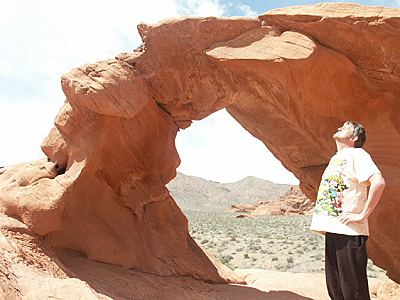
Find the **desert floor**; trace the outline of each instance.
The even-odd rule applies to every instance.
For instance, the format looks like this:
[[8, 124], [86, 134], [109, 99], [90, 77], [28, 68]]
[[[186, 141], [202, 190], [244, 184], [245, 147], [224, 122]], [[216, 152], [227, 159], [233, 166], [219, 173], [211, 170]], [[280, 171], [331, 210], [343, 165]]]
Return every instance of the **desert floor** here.
[[[231, 269], [262, 269], [266, 270], [296, 273], [324, 273], [324, 239], [322, 235], [310, 232], [309, 227], [311, 216], [265, 216], [254, 218], [236, 218], [234, 214], [229, 212], [223, 213], [208, 212], [191, 210], [184, 210], [189, 222], [189, 230], [192, 237], [203, 247]], [[372, 278], [386, 279], [384, 271], [368, 261], [368, 276]]]

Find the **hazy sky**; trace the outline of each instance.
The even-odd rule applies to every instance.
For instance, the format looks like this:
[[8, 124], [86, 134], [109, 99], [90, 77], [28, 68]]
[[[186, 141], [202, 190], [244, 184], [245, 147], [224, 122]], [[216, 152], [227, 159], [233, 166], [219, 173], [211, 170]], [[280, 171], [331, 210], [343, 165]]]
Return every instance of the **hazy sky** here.
[[[338, 1], [308, 1], [194, 0], [185, 1], [171, 0], [122, 1], [76, 0], [62, 1], [54, 0], [1, 0], [0, 5], [0, 126], [0, 166], [37, 159], [44, 156], [40, 149], [40, 145], [52, 126], [54, 118], [65, 98], [60, 87], [60, 75], [79, 65], [113, 57], [120, 52], [130, 52], [142, 42], [135, 27], [140, 22], [153, 23], [165, 18], [183, 15], [204, 16], [229, 16], [240, 15], [255, 16], [273, 8], [321, 2], [340, 2]], [[282, 183], [296, 183], [297, 179], [289, 172], [285, 170], [261, 142], [250, 135], [223, 110], [195, 123], [189, 128], [178, 133], [177, 146], [182, 162], [178, 170], [184, 173], [222, 182], [235, 181], [250, 175]], [[381, 5], [391, 7], [400, 7], [400, 1], [371, 0], [353, 2], [368, 5]]]

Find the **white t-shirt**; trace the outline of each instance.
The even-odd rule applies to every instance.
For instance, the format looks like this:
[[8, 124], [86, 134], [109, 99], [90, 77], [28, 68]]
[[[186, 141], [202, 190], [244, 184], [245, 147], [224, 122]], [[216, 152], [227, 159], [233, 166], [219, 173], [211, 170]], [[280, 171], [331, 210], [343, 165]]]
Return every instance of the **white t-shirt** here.
[[367, 198], [367, 189], [368, 179], [373, 175], [380, 172], [368, 153], [361, 148], [345, 148], [334, 155], [331, 159], [326, 169], [323, 174], [318, 192], [315, 209], [312, 220], [311, 230], [324, 233], [326, 232], [350, 235], [369, 235], [368, 223], [367, 219], [359, 222], [351, 222], [345, 225], [339, 221], [338, 216], [342, 213], [360, 213], [364, 208]]

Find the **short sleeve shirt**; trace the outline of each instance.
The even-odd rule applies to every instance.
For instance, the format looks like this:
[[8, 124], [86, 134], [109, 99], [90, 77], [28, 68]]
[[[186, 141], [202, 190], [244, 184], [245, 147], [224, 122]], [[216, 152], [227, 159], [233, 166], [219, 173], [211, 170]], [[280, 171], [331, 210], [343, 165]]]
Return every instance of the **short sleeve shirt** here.
[[373, 174], [381, 173], [368, 153], [361, 148], [345, 148], [334, 155], [331, 159], [326, 169], [323, 174], [318, 192], [315, 209], [312, 220], [311, 230], [324, 233], [328, 232], [349, 235], [369, 235], [368, 223], [368, 219], [358, 222], [351, 222], [346, 225], [342, 224], [338, 218], [341, 213], [359, 213], [363, 211], [367, 198], [367, 188], [368, 180]]

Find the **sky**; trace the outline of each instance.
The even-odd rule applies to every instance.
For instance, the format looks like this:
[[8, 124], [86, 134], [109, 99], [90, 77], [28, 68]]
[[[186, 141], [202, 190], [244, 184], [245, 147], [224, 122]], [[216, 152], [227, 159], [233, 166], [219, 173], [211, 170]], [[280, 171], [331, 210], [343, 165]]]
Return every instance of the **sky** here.
[[[51, 129], [55, 117], [65, 98], [60, 87], [60, 78], [62, 74], [80, 65], [114, 57], [121, 52], [130, 52], [142, 43], [135, 26], [141, 22], [154, 23], [166, 18], [177, 17], [184, 15], [195, 16], [255, 16], [274, 8], [322, 2], [340, 2], [338, 1], [324, 1], [210, 0], [153, 0], [139, 1], [115, 0], [111, 1], [91, 0], [71, 0], [67, 1], [51, 0], [0, 0], [0, 7], [0, 167], [21, 162], [34, 160], [45, 157], [40, 148], [41, 143]], [[277, 161], [264, 145], [243, 129], [224, 109], [200, 121], [196, 121], [188, 129], [178, 132], [176, 143], [182, 162], [177, 170], [183, 173], [221, 182], [233, 182], [248, 176], [254, 176], [278, 183], [298, 184], [298, 180]], [[351, 2], [367, 5], [374, 5], [392, 7], [400, 7], [400, 0], [367, 0]]]

